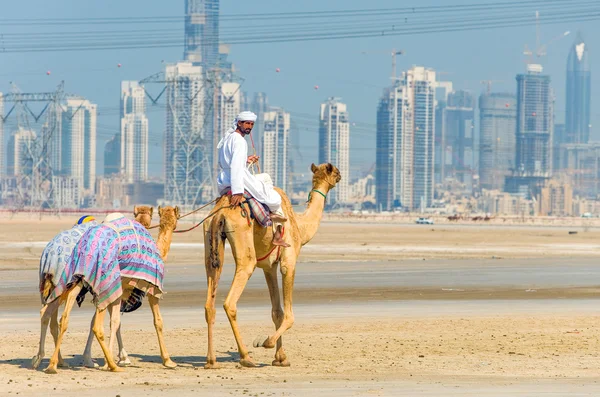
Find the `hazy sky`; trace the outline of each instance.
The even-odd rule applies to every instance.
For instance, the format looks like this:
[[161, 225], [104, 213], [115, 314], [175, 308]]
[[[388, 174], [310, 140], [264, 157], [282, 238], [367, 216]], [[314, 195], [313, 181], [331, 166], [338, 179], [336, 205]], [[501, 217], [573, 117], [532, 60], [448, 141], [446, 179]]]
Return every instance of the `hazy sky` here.
[[[232, 45], [230, 56], [240, 74], [245, 80], [243, 88], [246, 92], [265, 91], [268, 95], [270, 104], [290, 111], [298, 129], [294, 138], [300, 153], [294, 152], [301, 170], [307, 170], [310, 163], [317, 160], [317, 121], [320, 102], [330, 96], [339, 97], [348, 104], [350, 120], [357, 125], [351, 128], [351, 162], [354, 173], [370, 169], [374, 161], [376, 107], [383, 88], [390, 83], [391, 57], [383, 53], [394, 48], [405, 50], [405, 54], [398, 58], [398, 71], [416, 64], [442, 71], [441, 79], [452, 81], [455, 89], [468, 89], [478, 96], [482, 89], [481, 80], [495, 80], [493, 91], [515, 92], [516, 88], [515, 75], [525, 71], [524, 44], [535, 44], [535, 26], [530, 27], [371, 38], [270, 44]], [[66, 91], [86, 97], [99, 105], [98, 166], [101, 173], [104, 143], [119, 129], [119, 87], [121, 80], [139, 80], [159, 71], [165, 62], [174, 62], [182, 59], [183, 49], [175, 48], [45, 53], [0, 53], [0, 91], [10, 91], [10, 81], [15, 81], [23, 92], [50, 91], [63, 79], [66, 83]], [[184, 13], [184, 0], [105, 0], [93, 2], [76, 0], [49, 1], [43, 0], [5, 1], [1, 19], [28, 18], [70, 18], [152, 16], [178, 16]], [[580, 29], [588, 43], [593, 73], [597, 62], [594, 39], [600, 36], [600, 24], [596, 21], [541, 26], [542, 43], [569, 29], [572, 35], [551, 44], [543, 61], [545, 72], [551, 76], [556, 96], [556, 122], [564, 121], [566, 59], [576, 33]], [[221, 14], [250, 14], [280, 12], [399, 7], [400, 2], [392, 0], [377, 0], [369, 2], [355, 0], [247, 1], [221, 0]], [[150, 109], [150, 172], [158, 176], [162, 167], [162, 139], [164, 131], [164, 109]], [[68, 31], [76, 36], [78, 31], [111, 28], [79, 26], [40, 26], [30, 23], [22, 26], [0, 26], [0, 33]], [[594, 76], [592, 82], [592, 123], [594, 140], [600, 140], [600, 111], [593, 110], [600, 104], [600, 89]], [[486, 3], [490, 2], [470, 0], [419, 1], [405, 0], [401, 6], [417, 6]], [[239, 30], [243, 35], [245, 19], [240, 17]], [[365, 55], [363, 51], [381, 52]], [[183, 44], [183, 23], [181, 23], [181, 36]]]

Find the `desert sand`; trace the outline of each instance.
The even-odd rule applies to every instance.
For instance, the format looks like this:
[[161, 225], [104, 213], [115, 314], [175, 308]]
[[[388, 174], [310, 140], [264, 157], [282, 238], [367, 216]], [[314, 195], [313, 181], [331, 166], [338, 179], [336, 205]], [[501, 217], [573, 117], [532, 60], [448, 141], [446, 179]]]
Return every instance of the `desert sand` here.
[[[249, 347], [260, 368], [240, 368], [234, 339], [222, 308], [217, 314], [216, 349], [222, 370], [204, 370], [206, 339], [204, 315], [205, 284], [201, 230], [175, 235], [165, 278], [166, 295], [161, 305], [165, 323], [165, 341], [172, 357], [180, 366], [173, 370], [162, 368], [148, 304], [134, 313], [123, 315], [123, 338], [133, 364], [120, 373], [83, 368], [81, 358], [93, 309], [89, 302], [74, 310], [62, 351], [71, 367], [53, 375], [29, 369], [39, 336], [39, 297], [36, 291], [38, 258], [46, 242], [58, 231], [70, 226], [72, 219], [0, 220], [0, 395], [130, 396], [195, 395], [305, 396], [495, 395], [600, 395], [600, 336], [599, 277], [598, 254], [600, 230], [592, 228], [485, 226], [368, 224], [325, 222], [314, 240], [302, 252], [297, 270], [294, 327], [284, 335], [284, 346], [292, 365], [289, 369], [270, 367], [274, 351]], [[238, 316], [244, 340], [250, 347], [255, 337], [272, 331], [267, 289], [262, 274], [255, 274], [240, 302]], [[232, 277], [233, 263], [228, 254], [219, 292], [219, 309]], [[54, 347], [48, 334], [44, 368]], [[100, 348], [95, 343], [93, 355], [102, 363]]]

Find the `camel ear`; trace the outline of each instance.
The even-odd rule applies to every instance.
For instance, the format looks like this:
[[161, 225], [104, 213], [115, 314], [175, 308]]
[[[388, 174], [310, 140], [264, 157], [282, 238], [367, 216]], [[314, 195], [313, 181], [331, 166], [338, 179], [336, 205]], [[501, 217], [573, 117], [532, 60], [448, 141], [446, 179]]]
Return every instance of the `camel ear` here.
[[314, 174], [316, 172], [318, 168], [317, 167], [313, 162], [311, 165], [311, 170]]
[[176, 206], [175, 209], [175, 214], [177, 219], [179, 219], [180, 215], [180, 210], [178, 206]]
[[134, 217], [136, 217], [138, 215], [137, 206], [134, 206], [133, 213]]
[[153, 215], [153, 209], [155, 208], [151, 207], [150, 208], [150, 217], [154, 216]]
[[332, 173], [333, 171], [333, 165], [329, 163], [327, 163], [326, 168], [326, 169], [328, 173]]
[[158, 212], [159, 216], [162, 216], [162, 210], [161, 206], [158, 206]]

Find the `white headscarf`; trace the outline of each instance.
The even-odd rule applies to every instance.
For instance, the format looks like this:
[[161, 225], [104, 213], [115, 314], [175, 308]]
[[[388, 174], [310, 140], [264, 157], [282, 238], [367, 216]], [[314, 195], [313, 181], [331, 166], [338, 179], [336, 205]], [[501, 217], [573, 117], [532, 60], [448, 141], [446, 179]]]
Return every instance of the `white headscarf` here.
[[116, 213], [108, 213], [103, 222], [104, 223], [110, 222], [125, 217], [122, 213], [114, 212]]
[[235, 132], [237, 128], [237, 123], [240, 121], [250, 121], [255, 122], [257, 119], [257, 115], [254, 113], [250, 111], [244, 111], [240, 113], [239, 113], [235, 119], [234, 119], [232, 127], [227, 131], [227, 135], [228, 134]]

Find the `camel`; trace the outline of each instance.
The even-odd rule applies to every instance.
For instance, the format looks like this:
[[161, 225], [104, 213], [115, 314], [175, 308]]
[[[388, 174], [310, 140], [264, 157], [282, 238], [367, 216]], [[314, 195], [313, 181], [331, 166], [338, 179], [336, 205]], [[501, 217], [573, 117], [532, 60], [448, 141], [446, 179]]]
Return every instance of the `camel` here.
[[[159, 205], [158, 210], [160, 219], [158, 236], [156, 242], [157, 249], [164, 263], [166, 263], [167, 256], [171, 246], [173, 232], [176, 228], [179, 217], [179, 207], [160, 207]], [[166, 348], [164, 341], [163, 330], [164, 325], [159, 307], [159, 301], [153, 296], [148, 293], [147, 298], [153, 313], [154, 323], [157, 335], [163, 365], [168, 368], [174, 368], [178, 365], [171, 360]], [[153, 207], [141, 206], [134, 206], [134, 213], [135, 219], [148, 229], [150, 227], [153, 211]], [[116, 334], [119, 352], [118, 357], [118, 366], [127, 366], [131, 364], [127, 354], [124, 348], [119, 327]], [[91, 346], [93, 342], [93, 336], [92, 327], [94, 323], [94, 319], [92, 319], [92, 324], [88, 338], [84, 355], [84, 361], [88, 356], [92, 367], [98, 367], [91, 359]]]
[[146, 229], [150, 228], [153, 212], [153, 207], [149, 206], [138, 205], [134, 207], [133, 213], [136, 221], [143, 225]]
[[[237, 343], [241, 365], [245, 367], [256, 367], [255, 363], [250, 356], [241, 336], [237, 321], [237, 303], [250, 277], [257, 266], [263, 270], [268, 287], [272, 306], [272, 317], [276, 330], [274, 334], [254, 341], [254, 347], [272, 348], [277, 346], [272, 366], [290, 366], [282, 345], [282, 334], [293, 326], [294, 319], [292, 304], [292, 296], [296, 263], [302, 246], [308, 243], [317, 232], [325, 205], [326, 195], [342, 179], [339, 170], [327, 162], [318, 166], [311, 164], [313, 174], [312, 189], [305, 212], [296, 215], [287, 196], [282, 190], [277, 188], [282, 197], [282, 208], [288, 219], [285, 225], [284, 240], [292, 246], [288, 248], [277, 248], [271, 244], [273, 232], [272, 228], [264, 228], [251, 221], [247, 212], [230, 206], [230, 196], [225, 195], [219, 198], [213, 210], [214, 215], [211, 221], [204, 224], [205, 264], [208, 286], [205, 313], [208, 329], [208, 347], [206, 369], [218, 368], [214, 350], [213, 335], [215, 319], [215, 299], [219, 280], [224, 262], [224, 243], [226, 238], [232, 249], [236, 267], [234, 278], [231, 287], [224, 303], [224, 307]], [[283, 294], [283, 310], [281, 306], [277, 273], [278, 265], [282, 274]]]

